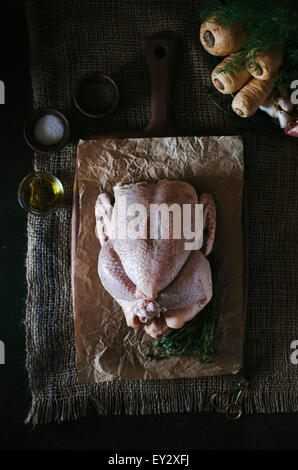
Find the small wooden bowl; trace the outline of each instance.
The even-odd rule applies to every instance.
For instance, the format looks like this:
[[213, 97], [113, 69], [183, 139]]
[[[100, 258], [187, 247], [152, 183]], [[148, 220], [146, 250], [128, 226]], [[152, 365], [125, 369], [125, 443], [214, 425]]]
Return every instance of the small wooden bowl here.
[[[54, 153], [59, 150], [63, 148], [67, 143], [69, 139], [70, 131], [70, 127], [69, 123], [67, 119], [62, 113], [57, 110], [50, 108], [41, 108], [36, 110], [33, 110], [26, 120], [24, 127], [24, 136], [27, 143], [31, 148], [39, 153], [44, 154]], [[60, 141], [52, 145], [45, 145], [39, 142], [36, 138], [34, 134], [35, 126], [38, 120], [45, 115], [54, 115], [59, 118], [64, 128], [64, 135]]]
[[119, 91], [114, 81], [108, 76], [98, 72], [85, 75], [78, 85], [74, 98], [75, 103], [80, 112], [89, 117], [94, 118], [102, 118], [112, 113], [119, 101]]

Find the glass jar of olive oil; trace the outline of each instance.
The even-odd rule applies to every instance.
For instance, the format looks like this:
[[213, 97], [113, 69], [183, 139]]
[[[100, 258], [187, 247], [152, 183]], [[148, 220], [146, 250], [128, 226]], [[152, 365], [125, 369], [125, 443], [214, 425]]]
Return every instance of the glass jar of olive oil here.
[[35, 215], [45, 215], [49, 214], [62, 205], [64, 194], [63, 186], [59, 179], [53, 175], [43, 172], [35, 172], [26, 176], [20, 183], [18, 191], [18, 199], [21, 206], [29, 212]]

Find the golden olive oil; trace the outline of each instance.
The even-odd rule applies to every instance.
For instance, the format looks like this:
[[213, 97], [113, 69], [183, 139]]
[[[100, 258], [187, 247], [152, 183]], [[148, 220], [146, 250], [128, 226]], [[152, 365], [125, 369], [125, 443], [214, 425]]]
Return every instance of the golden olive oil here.
[[36, 173], [28, 176], [22, 183], [22, 187], [19, 193], [19, 199], [22, 206], [30, 212], [37, 214], [48, 214], [60, 206], [63, 199], [63, 195], [64, 193], [62, 184], [57, 178], [49, 174], [43, 173]]

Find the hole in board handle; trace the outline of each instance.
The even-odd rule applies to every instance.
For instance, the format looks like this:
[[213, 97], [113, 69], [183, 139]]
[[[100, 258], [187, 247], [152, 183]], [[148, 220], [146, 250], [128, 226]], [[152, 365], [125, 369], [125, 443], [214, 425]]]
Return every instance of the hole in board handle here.
[[155, 55], [159, 58], [163, 58], [166, 54], [167, 53], [166, 49], [162, 46], [157, 46], [155, 49]]

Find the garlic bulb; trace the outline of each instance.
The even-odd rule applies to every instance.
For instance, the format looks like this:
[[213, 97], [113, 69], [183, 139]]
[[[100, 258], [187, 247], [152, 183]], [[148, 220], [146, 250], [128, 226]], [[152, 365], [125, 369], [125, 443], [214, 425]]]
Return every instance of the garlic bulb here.
[[258, 108], [265, 112], [269, 115], [269, 116], [278, 121], [280, 128], [284, 129], [287, 125], [295, 120], [293, 116], [295, 109], [288, 96], [286, 89], [285, 88], [281, 91], [275, 90], [274, 89], [262, 106]]

